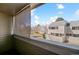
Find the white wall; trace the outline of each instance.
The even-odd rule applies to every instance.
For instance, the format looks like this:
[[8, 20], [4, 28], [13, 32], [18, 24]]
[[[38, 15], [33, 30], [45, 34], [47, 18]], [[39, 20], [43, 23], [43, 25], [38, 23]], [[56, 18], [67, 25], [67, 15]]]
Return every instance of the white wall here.
[[7, 51], [11, 48], [11, 43], [10, 39], [11, 29], [11, 23], [12, 17], [6, 14], [0, 13], [0, 54]]
[[0, 13], [0, 36], [7, 35], [5, 34], [10, 34], [11, 28], [11, 18], [12, 20], [11, 16], [5, 15], [7, 14]]

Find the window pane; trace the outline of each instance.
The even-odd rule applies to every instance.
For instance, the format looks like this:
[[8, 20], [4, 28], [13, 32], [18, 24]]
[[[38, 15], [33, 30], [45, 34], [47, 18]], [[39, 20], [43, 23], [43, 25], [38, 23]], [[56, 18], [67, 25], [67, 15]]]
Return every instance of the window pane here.
[[37, 38], [38, 39], [39, 37], [39, 40], [43, 39], [48, 40], [55, 41], [63, 43], [63, 42], [69, 44], [75, 45], [79, 45], [79, 19], [78, 21], [79, 17], [79, 7], [78, 9], [79, 5], [77, 2], [76, 4], [74, 3], [70, 4], [72, 3], [62, 3], [64, 4], [60, 3], [59, 4], [57, 3], [46, 3], [48, 4], [44, 4], [40, 6], [39, 6], [36, 8], [32, 10], [31, 11], [31, 37], [33, 38]]

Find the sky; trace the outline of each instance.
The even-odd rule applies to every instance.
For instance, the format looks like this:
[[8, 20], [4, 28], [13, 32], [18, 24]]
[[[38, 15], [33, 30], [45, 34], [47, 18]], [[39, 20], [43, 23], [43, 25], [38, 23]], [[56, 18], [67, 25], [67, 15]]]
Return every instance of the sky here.
[[34, 26], [38, 24], [42, 25], [49, 24], [52, 22], [53, 22], [59, 17], [65, 18], [63, 19], [69, 22], [71, 21], [75, 21], [79, 20], [79, 4], [77, 3], [47, 3], [45, 4], [44, 4], [32, 10], [31, 11], [31, 26]]

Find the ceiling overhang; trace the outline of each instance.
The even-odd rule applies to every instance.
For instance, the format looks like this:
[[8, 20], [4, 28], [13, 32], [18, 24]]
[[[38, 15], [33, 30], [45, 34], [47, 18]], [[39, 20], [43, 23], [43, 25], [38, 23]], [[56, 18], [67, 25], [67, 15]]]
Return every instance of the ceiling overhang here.
[[0, 11], [1, 13], [5, 13], [9, 15], [14, 15], [20, 10], [24, 7], [30, 3], [0, 3]]
[[[24, 10], [22, 9], [27, 9], [25, 8], [30, 7], [32, 8], [30, 10], [35, 8], [45, 3], [0, 3], [0, 12], [3, 13], [10, 15], [13, 15], [11, 16], [15, 15], [20, 12]], [[29, 5], [29, 6], [28, 7], [28, 5]]]

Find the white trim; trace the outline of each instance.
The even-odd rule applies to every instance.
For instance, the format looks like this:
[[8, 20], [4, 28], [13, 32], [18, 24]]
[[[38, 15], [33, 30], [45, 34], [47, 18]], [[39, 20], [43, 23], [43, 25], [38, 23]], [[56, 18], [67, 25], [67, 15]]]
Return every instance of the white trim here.
[[14, 34], [15, 24], [15, 16], [13, 16], [12, 21], [11, 33], [13, 35]]
[[31, 5], [29, 4], [27, 5], [17, 12], [16, 15], [23, 11]]

